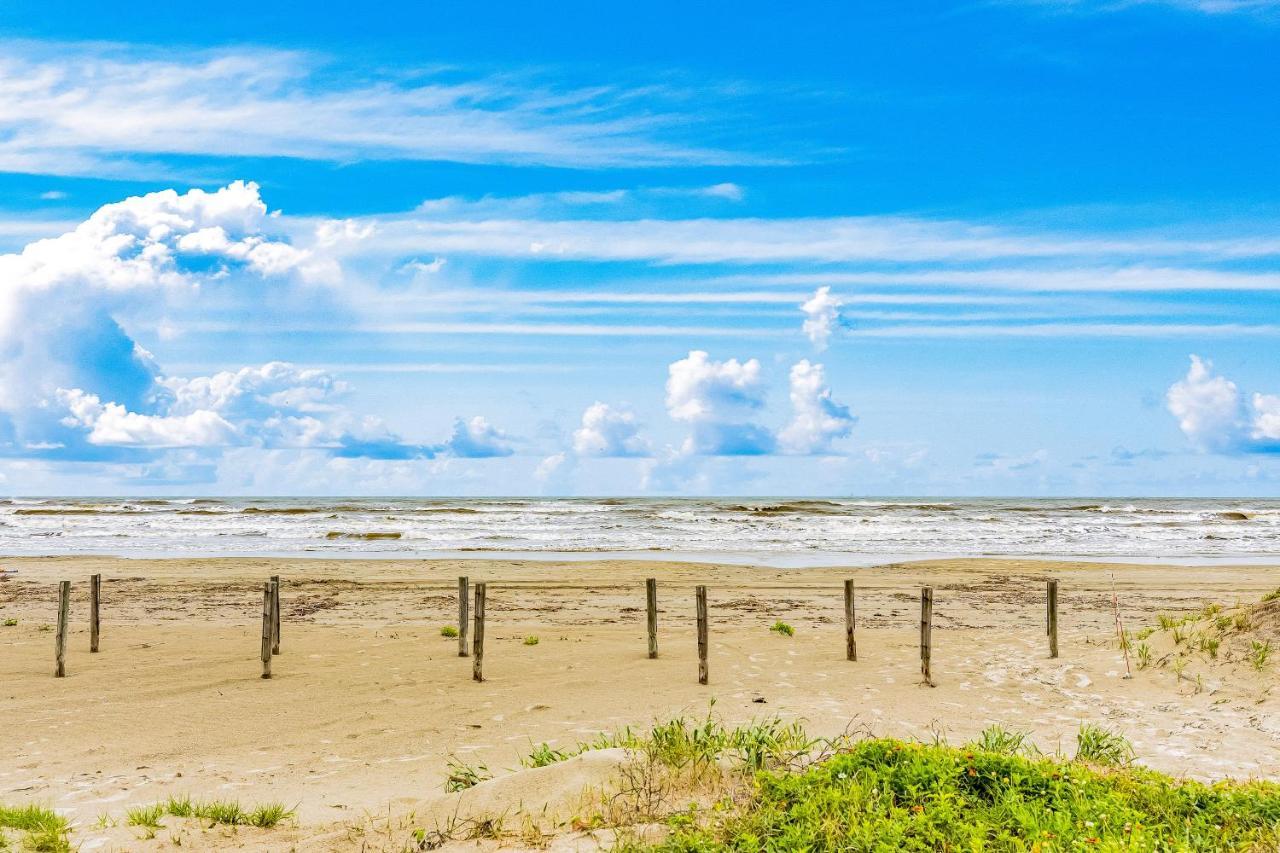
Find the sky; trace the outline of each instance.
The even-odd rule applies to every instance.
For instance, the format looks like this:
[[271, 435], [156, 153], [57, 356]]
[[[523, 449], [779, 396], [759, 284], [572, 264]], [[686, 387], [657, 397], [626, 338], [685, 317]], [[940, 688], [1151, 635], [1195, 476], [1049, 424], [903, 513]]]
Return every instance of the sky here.
[[15, 0], [0, 6], [0, 491], [16, 495], [767, 495], [1276, 496], [1280, 471], [1280, 0], [988, 0], [981, 2], [602, 4], [369, 3], [359, 15], [313, 3], [162, 5], [125, 16], [102, 4]]

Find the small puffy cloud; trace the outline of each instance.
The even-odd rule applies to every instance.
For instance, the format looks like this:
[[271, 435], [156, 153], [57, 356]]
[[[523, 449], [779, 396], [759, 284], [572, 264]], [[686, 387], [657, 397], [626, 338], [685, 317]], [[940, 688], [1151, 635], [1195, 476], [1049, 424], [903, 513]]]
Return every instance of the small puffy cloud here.
[[184, 415], [162, 416], [135, 413], [116, 403], [102, 403], [97, 396], [75, 389], [58, 391], [59, 400], [70, 412], [62, 421], [67, 427], [83, 427], [88, 429], [87, 442], [96, 445], [119, 446], [138, 446], [155, 448], [224, 446], [235, 442], [236, 432], [233, 426], [215, 412], [203, 410]]
[[469, 419], [457, 418], [454, 423], [453, 431], [449, 439], [442, 445], [441, 450], [455, 456], [466, 458], [487, 458], [513, 455], [514, 450], [510, 445], [510, 436], [493, 426], [482, 416], [475, 416]]
[[812, 297], [799, 306], [805, 317], [802, 326], [803, 331], [818, 352], [824, 351], [827, 347], [831, 336], [839, 324], [839, 311], [843, 303], [838, 297], [832, 296], [830, 287], [824, 286], [817, 289]]
[[765, 391], [758, 360], [752, 359], [742, 363], [737, 360], [713, 361], [705, 351], [691, 351], [687, 357], [671, 364], [666, 389], [666, 407], [673, 420], [689, 424], [691, 428], [687, 446], [691, 452], [706, 455], [758, 455], [773, 452], [775, 439], [769, 430], [753, 422], [752, 418], [764, 405]]
[[650, 455], [649, 443], [639, 434], [639, 425], [635, 413], [627, 409], [614, 408], [605, 403], [596, 401], [584, 411], [580, 427], [573, 434], [573, 451], [576, 455], [584, 457], [637, 457]]
[[1195, 446], [1204, 451], [1224, 453], [1280, 453], [1280, 396], [1254, 393], [1246, 399], [1234, 382], [1214, 372], [1212, 363], [1192, 354], [1189, 370], [1185, 377], [1171, 385], [1166, 395], [1167, 408], [1178, 421], [1180, 429]]
[[778, 437], [781, 448], [788, 453], [807, 455], [831, 454], [833, 441], [848, 436], [857, 420], [847, 407], [834, 401], [825, 380], [823, 366], [803, 360], [792, 366], [790, 373], [790, 399], [794, 414], [792, 419], [780, 432]]

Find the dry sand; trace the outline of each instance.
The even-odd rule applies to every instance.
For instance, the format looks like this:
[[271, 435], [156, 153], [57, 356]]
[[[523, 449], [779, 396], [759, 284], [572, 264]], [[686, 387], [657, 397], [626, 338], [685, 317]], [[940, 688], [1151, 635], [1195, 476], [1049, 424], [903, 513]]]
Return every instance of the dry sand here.
[[[0, 618], [19, 621], [0, 630], [0, 802], [48, 804], [74, 819], [80, 849], [134, 849], [173, 842], [166, 834], [144, 843], [137, 828], [94, 826], [104, 816], [121, 824], [126, 808], [176, 795], [296, 804], [298, 825], [269, 836], [273, 846], [359, 846], [342, 828], [377, 815], [431, 811], [452, 758], [503, 773], [516, 768], [533, 743], [567, 747], [607, 730], [715, 710], [728, 723], [773, 715], [802, 719], [815, 735], [858, 732], [962, 742], [992, 721], [1031, 732], [1041, 749], [1069, 751], [1081, 721], [1099, 722], [1126, 733], [1144, 764], [1173, 773], [1206, 778], [1280, 775], [1280, 718], [1275, 697], [1280, 661], [1259, 673], [1241, 662], [1197, 660], [1178, 677], [1166, 667], [1137, 671], [1129, 680], [1115, 640], [1111, 598], [1113, 576], [1127, 628], [1154, 624], [1157, 614], [1195, 610], [1210, 602], [1254, 601], [1280, 584], [1280, 569], [1263, 566], [1190, 567], [979, 559], [920, 562], [856, 569], [780, 569], [636, 561], [463, 561], [214, 559], [137, 560], [71, 557], [4, 559], [9, 578], [0, 582]], [[456, 621], [456, 577], [489, 581], [486, 681], [479, 685], [439, 627]], [[260, 679], [258, 657], [262, 580], [283, 575], [283, 650], [270, 681]], [[920, 585], [935, 586], [934, 689], [920, 684], [917, 642]], [[74, 581], [67, 678], [52, 678], [57, 580]], [[693, 586], [710, 586], [711, 684], [697, 685]], [[1044, 580], [1051, 575], [1061, 582], [1061, 658], [1049, 661], [1044, 626]], [[858, 663], [844, 661], [841, 582], [847, 576], [858, 581]], [[88, 654], [87, 577], [95, 571], [104, 575], [102, 652]], [[646, 659], [643, 578], [660, 581], [660, 658]], [[267, 835], [215, 830], [184, 839], [186, 847], [265, 846]], [[796, 626], [793, 639], [767, 630], [777, 618]], [[522, 787], [534, 801], [542, 790], [531, 781]], [[545, 773], [559, 794], [565, 778]]]

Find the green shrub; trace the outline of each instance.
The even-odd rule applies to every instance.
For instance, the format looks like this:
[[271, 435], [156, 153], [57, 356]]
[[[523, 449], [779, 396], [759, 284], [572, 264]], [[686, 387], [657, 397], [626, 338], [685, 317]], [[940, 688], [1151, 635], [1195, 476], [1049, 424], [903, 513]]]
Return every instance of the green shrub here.
[[1249, 653], [1249, 661], [1256, 670], [1261, 671], [1265, 666], [1269, 660], [1272, 649], [1270, 641], [1263, 641], [1253, 640], [1251, 643], [1251, 649]]
[[525, 637], [523, 641], [523, 645], [528, 646], [533, 646], [539, 644], [539, 637], [532, 635]]
[[521, 760], [523, 767], [532, 768], [542, 767], [557, 763], [571, 757], [572, 753], [568, 753], [553, 749], [545, 742], [536, 746], [526, 758]]
[[976, 740], [969, 743], [968, 748], [1005, 755], [1026, 754], [1031, 755], [1039, 753], [1038, 749], [1030, 742], [1028, 734], [1006, 729], [998, 724], [994, 724], [984, 729]]
[[1104, 766], [1118, 766], [1130, 764], [1134, 757], [1134, 752], [1131, 744], [1123, 735], [1092, 723], [1081, 724], [1077, 737], [1076, 760]]
[[43, 853], [70, 853], [71, 848], [67, 837], [69, 826], [66, 820], [48, 808], [35, 805], [11, 807], [0, 804], [0, 850], [8, 850], [3, 830], [8, 829], [22, 833], [22, 846], [18, 849], [36, 851]]
[[778, 620], [770, 627], [770, 631], [774, 632], [780, 635], [790, 637], [794, 635], [795, 631], [794, 627], [784, 621]]
[[15, 618], [6, 618], [3, 622], [3, 627], [13, 627], [18, 625], [18, 620]]
[[440, 636], [447, 638], [456, 638], [459, 636], [459, 632], [457, 628], [451, 625], [445, 625], [440, 628]]

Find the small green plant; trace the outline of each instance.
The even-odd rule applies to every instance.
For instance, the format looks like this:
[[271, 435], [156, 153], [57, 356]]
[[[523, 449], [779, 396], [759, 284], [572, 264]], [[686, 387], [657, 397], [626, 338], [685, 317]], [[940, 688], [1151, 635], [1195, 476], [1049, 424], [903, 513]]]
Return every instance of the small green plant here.
[[1200, 637], [1200, 650], [1211, 658], [1216, 659], [1220, 648], [1220, 638], [1210, 637]]
[[1249, 655], [1249, 659], [1251, 664], [1256, 670], [1261, 671], [1266, 665], [1270, 657], [1272, 649], [1270, 641], [1264, 641], [1252, 640]]
[[1261, 600], [1262, 604], [1276, 600], [1280, 600], [1280, 588], [1277, 589], [1263, 596]]
[[1176, 678], [1181, 681], [1184, 671], [1187, 665], [1187, 659], [1183, 657], [1179, 656], [1172, 662], [1172, 668]]
[[469, 765], [451, 760], [448, 764], [448, 773], [445, 783], [445, 791], [450, 794], [473, 787], [481, 782], [491, 779], [492, 775], [485, 765]]
[[50, 809], [36, 805], [10, 807], [0, 804], [0, 850], [9, 850], [3, 830], [8, 829], [23, 833], [21, 849], [49, 853], [70, 853], [71, 847], [67, 837], [69, 830], [68, 822]]
[[51, 632], [54, 628], [48, 624], [42, 624], [38, 626], [37, 630], [41, 632]]
[[770, 628], [771, 631], [780, 635], [789, 637], [794, 636], [795, 630], [793, 626], [781, 620], [777, 620]]
[[1232, 619], [1231, 626], [1234, 631], [1246, 631], [1252, 628], [1253, 624], [1249, 614], [1243, 612], [1235, 615]]
[[1188, 630], [1183, 630], [1182, 626], [1173, 627], [1172, 634], [1172, 638], [1175, 644], [1176, 645], [1180, 645], [1187, 641], [1191, 637], [1191, 632]]
[[1077, 747], [1075, 759], [1092, 764], [1107, 766], [1122, 766], [1130, 764], [1134, 757], [1133, 747], [1123, 735], [1092, 723], [1086, 723], [1081, 725], [1077, 735]]
[[255, 807], [247, 816], [247, 823], [252, 826], [262, 828], [273, 828], [286, 819], [292, 816], [294, 810], [286, 808], [282, 803], [270, 803]]
[[1022, 754], [1033, 755], [1038, 753], [1038, 749], [1030, 741], [1027, 733], [1010, 730], [998, 724], [993, 724], [984, 729], [977, 739], [968, 744], [972, 749], [1005, 755], [1015, 755]]
[[161, 820], [166, 812], [164, 804], [156, 804], [148, 806], [140, 806], [128, 809], [127, 814], [127, 825], [132, 826], [142, 827], [152, 830], [159, 829], [162, 825]]
[[1161, 630], [1170, 630], [1179, 624], [1179, 620], [1170, 615], [1161, 613], [1157, 615], [1157, 621], [1158, 625]]
[[1151, 636], [1156, 630], [1154, 627], [1148, 626], [1139, 630], [1135, 635], [1137, 640], [1144, 640]]
[[530, 635], [525, 637], [523, 641], [523, 645], [527, 646], [531, 646], [538, 645], [539, 641], [538, 637], [534, 635]]
[[440, 628], [440, 635], [445, 638], [456, 638], [459, 636], [459, 632], [457, 628], [451, 625], [445, 625]]
[[545, 742], [534, 747], [528, 756], [520, 761], [523, 766], [529, 768], [545, 767], [559, 762], [569, 758], [571, 754], [552, 748]]
[[1151, 665], [1152, 659], [1152, 650], [1149, 644], [1145, 642], [1141, 642], [1136, 647], [1139, 669], [1146, 669]]
[[6, 618], [3, 622], [3, 627], [13, 627], [18, 625], [18, 620], [15, 618]]

